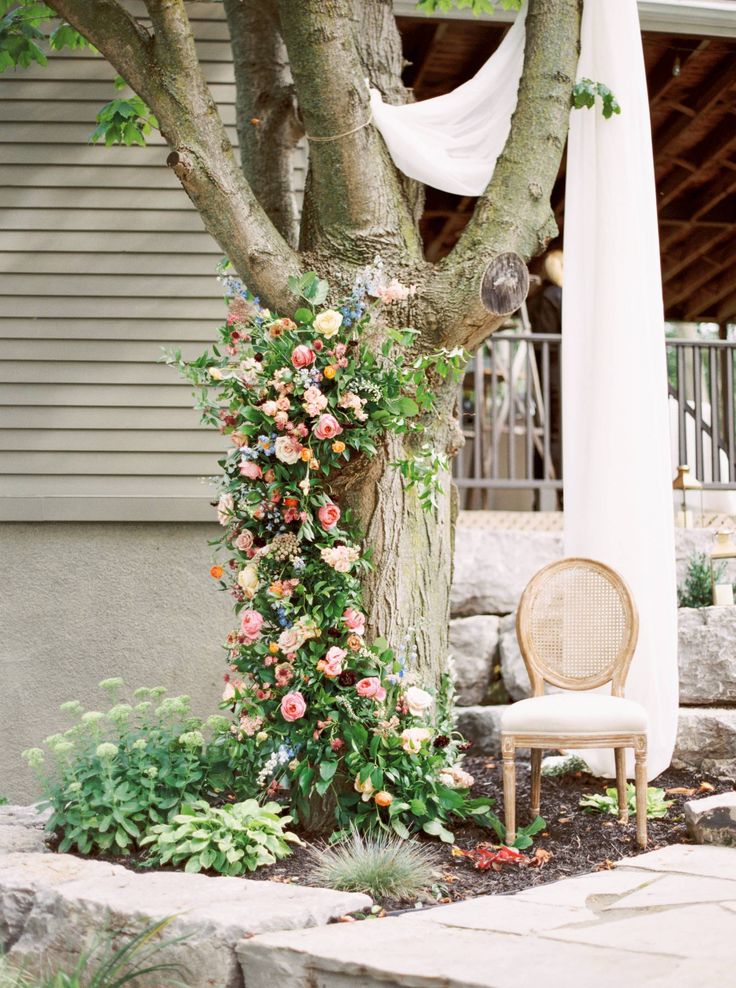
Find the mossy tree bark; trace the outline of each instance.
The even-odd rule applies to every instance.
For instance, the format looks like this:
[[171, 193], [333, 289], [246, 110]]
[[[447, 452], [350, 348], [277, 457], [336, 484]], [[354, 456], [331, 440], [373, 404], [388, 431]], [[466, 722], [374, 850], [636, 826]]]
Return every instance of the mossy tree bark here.
[[[242, 161], [238, 163], [199, 64], [184, 0], [144, 0], [150, 23], [137, 20], [116, 0], [48, 0], [48, 4], [89, 39], [151, 107], [171, 148], [168, 161], [211, 232], [246, 283], [272, 308], [286, 314], [297, 305], [286, 284], [288, 275], [312, 269], [330, 281], [336, 298], [351, 287], [356, 272], [380, 254], [388, 271], [417, 288], [417, 295], [390, 312], [393, 323], [417, 328], [417, 352], [429, 353], [441, 347], [475, 347], [500, 325], [507, 311], [490, 312], [481, 304], [480, 287], [485, 269], [506, 251], [525, 261], [541, 251], [556, 231], [549, 201], [565, 141], [578, 49], [580, 0], [529, 0], [524, 70], [509, 139], [471, 220], [452, 253], [437, 265], [425, 262], [418, 226], [423, 191], [397, 172], [377, 130], [370, 125], [366, 76], [394, 104], [411, 99], [401, 82], [402, 48], [389, 0], [225, 0], [236, 74], [238, 127]], [[400, 441], [392, 438], [373, 460], [355, 462], [335, 480], [336, 492], [355, 508], [376, 566], [364, 588], [370, 628], [396, 643], [411, 625], [416, 629], [420, 663], [428, 677], [436, 677], [445, 664], [454, 521], [449, 476], [443, 479], [446, 493], [433, 512], [425, 513], [390, 463], [401, 455]], [[437, 408], [428, 435], [437, 452], [452, 456], [461, 443], [453, 416], [454, 386], [437, 384]], [[291, 185], [291, 151], [302, 133], [333, 140], [310, 141], [309, 171], [298, 241]], [[509, 295], [523, 300], [523, 278], [516, 280]]]

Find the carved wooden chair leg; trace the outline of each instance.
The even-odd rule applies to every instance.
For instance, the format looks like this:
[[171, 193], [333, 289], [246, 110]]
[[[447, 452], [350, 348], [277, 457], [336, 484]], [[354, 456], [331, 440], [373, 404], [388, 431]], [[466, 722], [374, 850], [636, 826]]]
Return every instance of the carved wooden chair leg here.
[[624, 824], [628, 823], [628, 811], [627, 788], [626, 769], [625, 765], [626, 761], [626, 749], [622, 748], [615, 748], [616, 782], [619, 811], [619, 821]]
[[516, 800], [515, 773], [515, 746], [513, 738], [504, 737], [502, 741], [503, 769], [504, 801], [506, 835], [506, 844], [510, 846], [516, 841], [516, 824], [515, 820]]
[[531, 751], [531, 816], [533, 821], [540, 813], [541, 791], [541, 771], [542, 749], [534, 748]]
[[637, 832], [637, 843], [642, 848], [646, 848], [647, 844], [647, 792], [646, 739], [641, 739], [637, 744], [635, 752], [635, 776], [636, 798]]

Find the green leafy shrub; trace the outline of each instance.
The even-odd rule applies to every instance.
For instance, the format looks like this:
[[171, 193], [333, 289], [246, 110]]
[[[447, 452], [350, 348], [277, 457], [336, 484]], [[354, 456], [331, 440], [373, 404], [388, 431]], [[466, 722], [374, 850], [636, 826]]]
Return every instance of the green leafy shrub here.
[[[0, 959], [0, 988], [119, 988], [133, 982], [141, 988], [166, 984], [167, 988], [185, 988], [185, 984], [172, 976], [183, 973], [177, 964], [155, 961], [155, 956], [171, 944], [179, 942], [185, 938], [151, 941], [171, 920], [166, 919], [148, 927], [121, 947], [114, 948], [109, 937], [83, 953], [74, 968], [67, 971], [56, 971], [40, 979], [33, 978], [18, 970]], [[167, 977], [164, 982], [159, 976], [165, 973]]]
[[[105, 711], [85, 711], [77, 700], [63, 704], [61, 709], [75, 720], [68, 730], [45, 739], [44, 745], [50, 756], [49, 761], [38, 747], [24, 752], [27, 762], [39, 772], [47, 803], [53, 811], [47, 826], [60, 835], [60, 851], [76, 849], [84, 853], [114, 849], [121, 854], [136, 849], [149, 826], [165, 822], [185, 803], [201, 798], [214, 782], [227, 783], [228, 745], [233, 744], [227, 718], [217, 716], [206, 723], [192, 716], [188, 696], [166, 697], [164, 688], [136, 689], [130, 703], [117, 700], [123, 680], [109, 679], [100, 684], [109, 696], [110, 707]], [[214, 735], [209, 741], [203, 732]]]
[[[678, 607], [701, 608], [711, 606], [713, 601], [712, 581], [709, 556], [704, 553], [695, 552], [689, 556], [685, 579], [683, 583], [678, 589]], [[716, 582], [723, 571], [723, 563], [716, 568], [715, 574]]]
[[[615, 815], [619, 815], [619, 807], [616, 787], [606, 789], [605, 795], [601, 794], [587, 794], [582, 797], [579, 806], [589, 812], [609, 813]], [[664, 798], [664, 789], [649, 786], [647, 790], [647, 819], [659, 819], [665, 817], [672, 803]], [[627, 782], [627, 804], [629, 813], [636, 814], [635, 789], [633, 784]]]
[[288, 816], [282, 818], [280, 805], [271, 801], [262, 807], [254, 798], [240, 803], [215, 807], [202, 800], [186, 806], [169, 823], [152, 826], [150, 834], [140, 842], [151, 847], [151, 858], [154, 863], [179, 865], [185, 862], [185, 872], [213, 870], [221, 874], [236, 876], [276, 862], [291, 853], [289, 843], [300, 843], [299, 838], [284, 828], [293, 819]]
[[436, 881], [437, 855], [434, 846], [403, 840], [394, 835], [381, 832], [362, 834], [354, 828], [346, 838], [330, 846], [309, 848], [314, 866], [310, 877], [321, 886], [342, 891], [362, 892], [378, 900], [407, 901], [427, 892]]

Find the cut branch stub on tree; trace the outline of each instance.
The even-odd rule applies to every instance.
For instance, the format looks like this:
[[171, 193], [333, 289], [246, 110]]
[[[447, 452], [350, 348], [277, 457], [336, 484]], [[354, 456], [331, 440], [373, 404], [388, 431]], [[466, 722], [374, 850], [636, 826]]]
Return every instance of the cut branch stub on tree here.
[[498, 255], [490, 262], [484, 273], [480, 288], [481, 301], [486, 310], [496, 316], [505, 316], [517, 311], [526, 298], [529, 287], [529, 275], [526, 265], [520, 256], [513, 252], [506, 252]]

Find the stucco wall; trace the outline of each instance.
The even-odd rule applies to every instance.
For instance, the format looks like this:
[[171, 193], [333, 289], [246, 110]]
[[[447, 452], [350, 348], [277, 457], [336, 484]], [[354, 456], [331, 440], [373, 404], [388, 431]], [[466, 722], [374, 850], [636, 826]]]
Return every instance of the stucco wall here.
[[67, 724], [57, 708], [65, 699], [78, 698], [94, 709], [102, 702], [97, 683], [105, 677], [120, 675], [133, 686], [164, 684], [170, 691], [191, 694], [196, 712], [216, 712], [225, 658], [220, 644], [231, 625], [229, 597], [217, 593], [208, 572], [212, 560], [208, 540], [216, 535], [218, 527], [204, 524], [158, 524], [10, 523], [0, 525], [0, 557], [4, 579], [0, 603], [0, 794], [21, 803], [35, 795], [34, 778], [20, 758], [20, 752]]

